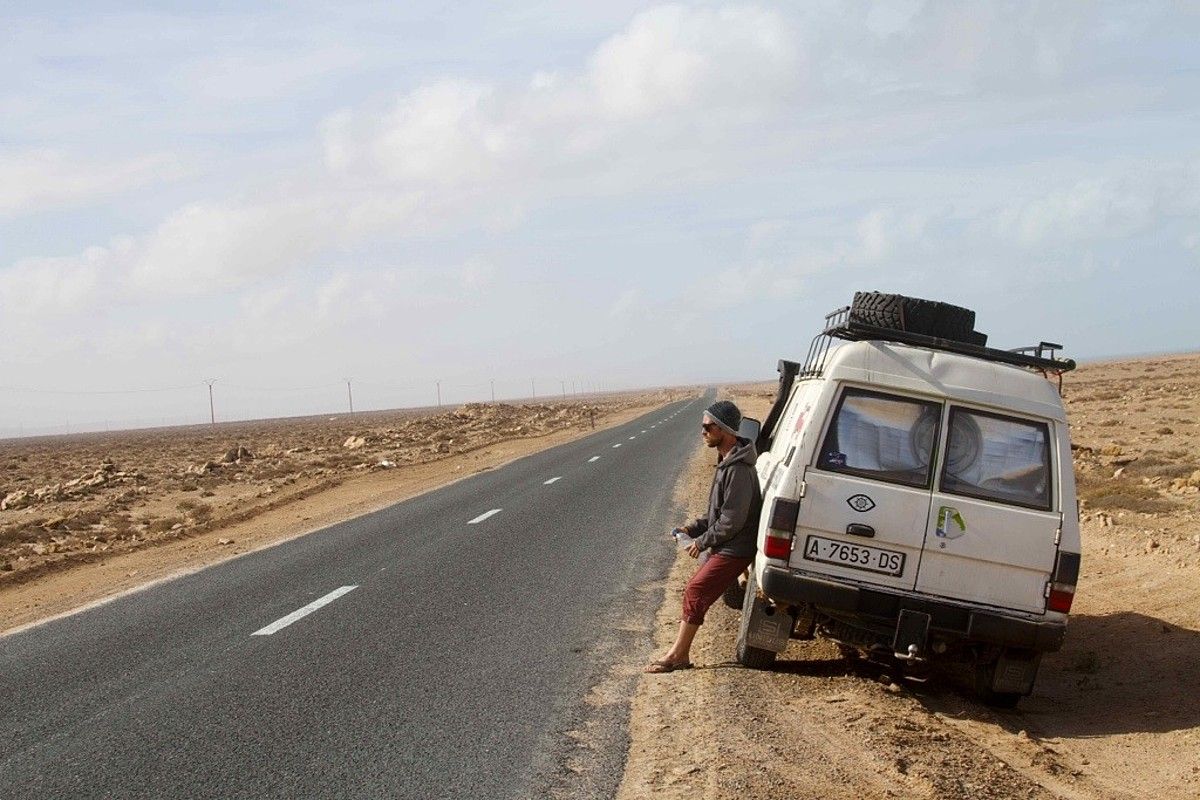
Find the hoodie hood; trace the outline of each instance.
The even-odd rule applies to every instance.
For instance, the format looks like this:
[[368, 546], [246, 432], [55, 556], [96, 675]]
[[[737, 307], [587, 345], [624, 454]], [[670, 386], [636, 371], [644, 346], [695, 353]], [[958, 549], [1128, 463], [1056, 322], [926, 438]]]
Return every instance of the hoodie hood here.
[[738, 438], [737, 443], [734, 447], [718, 464], [718, 469], [724, 468], [735, 463], [742, 462], [752, 467], [755, 465], [758, 456], [754, 443], [748, 439]]

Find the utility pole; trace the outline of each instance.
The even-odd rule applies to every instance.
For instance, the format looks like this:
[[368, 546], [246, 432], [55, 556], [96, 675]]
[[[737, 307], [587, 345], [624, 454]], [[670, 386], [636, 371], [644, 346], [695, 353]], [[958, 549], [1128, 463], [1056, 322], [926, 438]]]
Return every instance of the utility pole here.
[[352, 395], [351, 380], [350, 378], [345, 378], [344, 380], [347, 386], [349, 406], [349, 413], [353, 414], [354, 412]]
[[490, 381], [491, 387], [491, 401], [494, 405], [495, 401], [495, 394], [494, 379]]
[[213, 399], [213, 386], [217, 379], [206, 379], [204, 382], [208, 385], [208, 389], [210, 404], [210, 423], [215, 426], [215, 409]]
[[565, 381], [560, 381], [560, 382], [562, 389], [562, 396], [564, 400], [566, 398], [565, 385]]
[[437, 405], [440, 409], [442, 405], [440, 393], [440, 381], [436, 381], [437, 393]]
[[536, 395], [534, 379], [531, 377], [531, 395], [532, 399], [536, 399]]

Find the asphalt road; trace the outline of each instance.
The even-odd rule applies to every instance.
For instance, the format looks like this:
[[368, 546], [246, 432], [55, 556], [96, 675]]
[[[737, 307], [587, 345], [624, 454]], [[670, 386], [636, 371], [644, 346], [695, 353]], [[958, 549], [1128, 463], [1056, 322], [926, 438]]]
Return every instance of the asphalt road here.
[[673, 525], [672, 490], [698, 439], [702, 399], [692, 399], [379, 511], [67, 617], [0, 639], [0, 798], [477, 797], [610, 796], [619, 782], [625, 749], [626, 706], [596, 710], [583, 696], [646, 643], [658, 596], [646, 588], [662, 578], [675, 554], [664, 533]]

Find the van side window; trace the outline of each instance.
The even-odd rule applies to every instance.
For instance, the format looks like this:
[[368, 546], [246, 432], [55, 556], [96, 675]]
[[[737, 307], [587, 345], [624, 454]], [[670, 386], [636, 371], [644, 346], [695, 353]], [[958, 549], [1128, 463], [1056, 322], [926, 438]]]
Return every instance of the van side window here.
[[937, 441], [941, 413], [939, 404], [848, 387], [843, 394], [819, 455], [817, 468], [916, 487], [928, 487], [934, 446]]
[[953, 407], [950, 413], [946, 455], [941, 477], [941, 488], [943, 492], [1045, 510], [1051, 508], [1051, 480], [1048, 424]]

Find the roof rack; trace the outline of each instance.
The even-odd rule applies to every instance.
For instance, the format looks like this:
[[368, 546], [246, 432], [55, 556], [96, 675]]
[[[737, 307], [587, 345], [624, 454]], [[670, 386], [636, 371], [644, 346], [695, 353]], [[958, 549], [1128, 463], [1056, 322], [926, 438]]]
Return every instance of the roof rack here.
[[1076, 368], [1076, 362], [1072, 359], [1059, 358], [1056, 354], [1063, 346], [1043, 341], [1037, 345], [1009, 350], [1002, 350], [895, 329], [863, 324], [850, 320], [850, 306], [845, 306], [825, 315], [825, 328], [813, 339], [800, 376], [813, 377], [821, 375], [834, 339], [850, 341], [878, 340], [889, 341], [979, 358], [986, 360], [1039, 370], [1046, 377], [1057, 376], [1061, 387], [1061, 375]]

